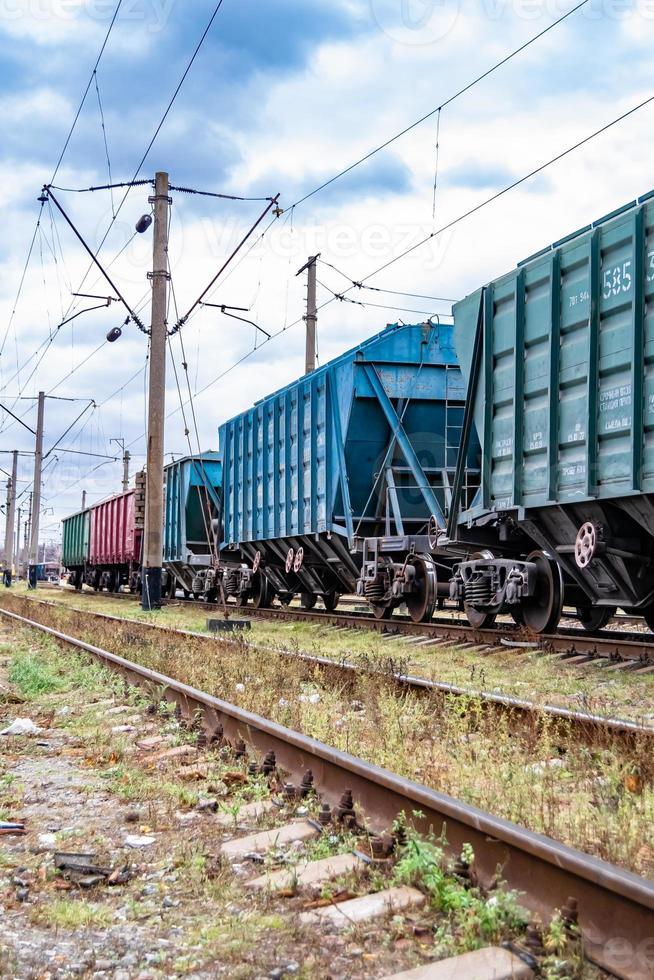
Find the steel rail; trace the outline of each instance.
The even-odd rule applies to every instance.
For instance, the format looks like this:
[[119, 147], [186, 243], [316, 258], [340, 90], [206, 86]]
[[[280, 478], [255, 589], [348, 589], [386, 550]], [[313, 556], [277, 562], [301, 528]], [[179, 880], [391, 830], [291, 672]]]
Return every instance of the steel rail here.
[[0, 614], [86, 652], [122, 673], [129, 682], [145, 688], [157, 698], [162, 696], [178, 705], [185, 717], [200, 721], [207, 735], [225, 738], [233, 745], [243, 739], [257, 755], [274, 751], [278, 766], [298, 779], [311, 768], [316, 789], [323, 800], [336, 805], [345, 789], [350, 789], [372, 832], [384, 832], [400, 811], [412, 815], [417, 828], [445, 832], [450, 847], [456, 852], [467, 842], [475, 851], [475, 872], [487, 887], [497, 880], [498, 868], [506, 885], [523, 893], [522, 903], [545, 918], [575, 898], [586, 957], [624, 980], [645, 980], [652, 975], [651, 946], [654, 935], [654, 883], [624, 870], [397, 775], [131, 661], [2, 608]]
[[[189, 637], [207, 644], [210, 650], [217, 640], [224, 643], [250, 647], [300, 661], [327, 670], [352, 675], [359, 673], [372, 674], [410, 690], [481, 701], [485, 704], [531, 717], [548, 716], [554, 720], [573, 725], [586, 735], [627, 736], [631, 739], [654, 736], [654, 726], [634, 720], [579, 711], [548, 703], [541, 703], [495, 692], [463, 687], [448, 682], [435, 680], [375, 665], [371, 662], [362, 665], [342, 658], [334, 658], [270, 647], [256, 641], [249, 642], [241, 636], [237, 640], [230, 634], [210, 634], [164, 625], [158, 625], [109, 613], [81, 610], [73, 606], [62, 606], [77, 615], [90, 616], [149, 632], [158, 631], [174, 636]], [[22, 601], [43, 605], [51, 609], [59, 604], [48, 600], [20, 597]]]
[[[571, 656], [584, 654], [591, 658], [608, 661], [631, 660], [644, 666], [654, 666], [654, 637], [651, 632], [641, 634], [628, 631], [600, 631], [592, 633], [580, 628], [563, 628], [555, 634], [533, 634], [516, 625], [500, 624], [489, 627], [479, 628], [444, 617], [435, 617], [426, 623], [414, 623], [409, 618], [395, 616], [388, 620], [379, 620], [369, 613], [342, 613], [284, 607], [256, 608], [250, 605], [244, 606], [228, 605], [228, 613], [285, 621], [323, 622], [331, 625], [370, 630], [389, 636], [402, 634], [429, 637], [452, 645], [501, 646], [509, 643], [525, 649], [531, 648], [545, 652]], [[197, 608], [222, 613], [222, 606], [216, 603], [176, 598], [165, 600], [165, 605], [186, 603]], [[135, 595], [124, 593], [102, 593], [103, 598], [137, 599]], [[85, 596], [99, 595], [99, 593], [81, 592]], [[62, 587], [52, 586], [55, 591]]]

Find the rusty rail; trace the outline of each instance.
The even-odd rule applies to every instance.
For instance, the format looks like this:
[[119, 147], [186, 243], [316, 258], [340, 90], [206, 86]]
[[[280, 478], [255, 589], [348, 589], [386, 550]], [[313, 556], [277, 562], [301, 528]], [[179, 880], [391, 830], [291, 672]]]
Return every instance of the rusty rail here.
[[186, 718], [200, 718], [207, 735], [223, 737], [234, 745], [242, 739], [258, 755], [274, 751], [278, 765], [298, 781], [311, 768], [316, 789], [322, 798], [335, 805], [346, 788], [351, 789], [358, 807], [372, 831], [383, 832], [399, 812], [422, 814], [413, 818], [420, 830], [432, 827], [437, 834], [445, 831], [450, 846], [456, 850], [469, 842], [475, 850], [475, 867], [482, 883], [489, 885], [495, 878], [499, 867], [505, 884], [523, 893], [523, 905], [546, 918], [573, 897], [578, 903], [580, 927], [587, 957], [603, 968], [626, 980], [645, 980], [652, 977], [652, 941], [654, 937], [654, 883], [636, 875], [406, 779], [196, 689], [71, 636], [0, 608], [0, 614], [88, 653], [122, 673], [128, 681], [144, 688], [157, 698], [163, 696], [178, 705]]
[[[297, 660], [339, 673], [354, 674], [363, 672], [378, 674], [381, 678], [413, 691], [479, 700], [487, 705], [534, 718], [542, 716], [574, 726], [587, 741], [609, 741], [616, 736], [624, 738], [626, 743], [642, 737], [649, 738], [654, 736], [654, 726], [630, 719], [601, 715], [583, 711], [578, 711], [546, 703], [540, 703], [508, 695], [465, 687], [397, 671], [370, 663], [363, 665], [341, 659], [337, 659], [305, 653], [273, 648], [274, 654]], [[89, 612], [63, 606], [72, 612], [138, 628], [146, 631], [159, 630], [169, 635], [186, 636], [212, 645], [216, 638], [205, 633], [149, 623], [103, 612]], [[20, 596], [20, 600], [52, 607], [52, 601], [34, 599]], [[228, 634], [219, 636], [222, 643], [243, 643], [243, 639], [234, 640]], [[259, 649], [268, 649], [260, 644], [253, 643]]]
[[[514, 624], [500, 624], [481, 629], [444, 617], [437, 617], [426, 623], [414, 623], [407, 617], [394, 616], [389, 620], [378, 620], [369, 613], [342, 613], [283, 607], [259, 608], [228, 605], [228, 613], [282, 621], [320, 622], [348, 628], [370, 630], [389, 636], [402, 634], [429, 637], [452, 645], [471, 644], [482, 646], [514, 645], [521, 648], [531, 648], [570, 657], [580, 655], [606, 662], [633, 661], [635, 666], [647, 667], [654, 666], [654, 636], [650, 633], [639, 634], [627, 631], [602, 631], [590, 633], [581, 628], [562, 628], [555, 634], [532, 635]], [[195, 600], [176, 599], [165, 601], [166, 605], [187, 603], [195, 608], [221, 613], [223, 608], [218, 605]], [[124, 593], [102, 593], [103, 598], [137, 599], [137, 596]], [[83, 597], [92, 597], [101, 593], [84, 593]], [[58, 586], [52, 586], [53, 590], [63, 590]]]

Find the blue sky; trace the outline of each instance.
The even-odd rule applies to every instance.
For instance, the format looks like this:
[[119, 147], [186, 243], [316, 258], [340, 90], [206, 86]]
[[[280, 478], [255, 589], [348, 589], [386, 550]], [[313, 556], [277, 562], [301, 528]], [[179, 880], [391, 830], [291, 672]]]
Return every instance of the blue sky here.
[[[654, 92], [651, 52], [654, 21], [645, 0], [627, 5], [595, 0], [441, 112], [436, 213], [432, 219], [436, 121], [434, 117], [294, 211], [286, 211], [215, 292], [214, 300], [251, 308], [251, 317], [269, 331], [289, 330], [253, 354], [254, 330], [205, 309], [184, 328], [184, 349], [173, 343], [174, 361], [188, 363], [202, 446], [216, 448], [218, 423], [302, 372], [304, 282], [294, 273], [316, 250], [352, 279], [360, 279], [400, 251]], [[533, 5], [529, 0], [284, 0], [226, 0], [142, 171], [168, 169], [175, 184], [250, 196], [279, 194], [283, 208], [439, 103], [574, 5], [556, 0]], [[49, 179], [114, 9], [110, 0], [0, 0], [0, 205], [5, 233], [0, 240], [0, 341], [10, 324], [0, 363], [0, 399], [34, 423], [31, 398], [41, 387], [63, 397], [94, 398], [99, 405], [73, 428], [65, 443], [81, 452], [114, 454], [116, 437], [131, 443], [135, 467], [143, 461], [145, 337], [131, 326], [115, 346], [101, 345], [107, 330], [124, 318], [116, 306], [80, 317], [47, 344], [86, 269], [84, 255], [61, 219], [45, 210], [20, 301], [10, 325], [14, 299], [37, 213], [39, 188]], [[648, 108], [371, 281], [381, 287], [457, 298], [569, 231], [650, 189], [649, 147], [654, 109]], [[97, 74], [114, 180], [129, 180], [214, 7], [208, 0], [124, 0]], [[187, 309], [263, 206], [174, 195], [170, 253], [179, 311]], [[95, 500], [119, 487], [120, 465], [90, 456], [62, 455], [50, 462], [44, 483], [45, 537], [56, 537], [58, 519], [78, 506], [83, 486]], [[408, 321], [449, 307], [406, 299], [407, 311], [329, 303], [319, 316], [320, 357], [324, 361], [400, 317]], [[76, 188], [107, 182], [108, 173], [96, 91], [92, 85], [55, 183]], [[111, 267], [121, 291], [147, 315], [150, 234], [131, 243]], [[98, 245], [112, 218], [109, 194], [62, 194], [61, 200], [93, 247]], [[148, 210], [146, 187], [132, 190], [101, 252], [107, 263], [127, 243], [138, 215]], [[169, 372], [167, 452], [189, 451], [171, 363]], [[46, 444], [53, 444], [84, 405], [52, 400], [48, 402]], [[0, 450], [31, 449], [28, 431], [0, 419]], [[346, 288], [348, 279], [325, 267], [319, 277], [332, 291]], [[92, 274], [84, 291], [106, 294], [107, 287]], [[48, 346], [33, 375], [34, 354], [45, 341]], [[22, 457], [22, 479], [29, 480], [29, 457]], [[331, 297], [321, 286], [320, 302]]]

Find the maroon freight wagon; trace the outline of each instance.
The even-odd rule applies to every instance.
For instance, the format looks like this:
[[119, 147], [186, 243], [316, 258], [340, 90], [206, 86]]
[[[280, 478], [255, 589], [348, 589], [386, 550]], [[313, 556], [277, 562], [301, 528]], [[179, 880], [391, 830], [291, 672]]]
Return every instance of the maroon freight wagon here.
[[143, 492], [137, 477], [137, 487], [126, 491], [90, 507], [90, 529], [89, 552], [86, 579], [87, 584], [96, 589], [117, 590], [127, 583], [132, 591], [137, 591], [139, 585], [143, 529]]

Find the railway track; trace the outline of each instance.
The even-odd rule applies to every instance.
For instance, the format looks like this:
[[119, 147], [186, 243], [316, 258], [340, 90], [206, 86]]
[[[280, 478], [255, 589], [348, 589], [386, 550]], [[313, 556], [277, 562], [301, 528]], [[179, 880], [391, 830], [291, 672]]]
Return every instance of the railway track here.
[[2, 608], [1, 614], [12, 622], [41, 631], [68, 646], [85, 651], [145, 691], [155, 702], [164, 697], [191, 723], [200, 723], [207, 739], [224, 741], [247, 751], [254, 759], [272, 759], [290, 785], [289, 794], [307, 780], [307, 769], [323, 805], [338, 810], [351, 792], [357, 821], [375, 835], [385, 834], [399, 813], [411, 814], [418, 830], [446, 831], [449, 846], [458, 854], [465, 843], [472, 845], [475, 854], [474, 873], [486, 888], [494, 881], [499, 866], [507, 886], [523, 893], [522, 903], [532, 912], [546, 919], [558, 908], [576, 909], [586, 956], [597, 965], [619, 977], [642, 980], [653, 975], [647, 937], [654, 935], [654, 883], [404, 778], [184, 684], [103, 649]]
[[[630, 743], [637, 739], [654, 737], [654, 726], [633, 720], [586, 712], [482, 690], [477, 690], [414, 675], [396, 669], [396, 661], [392, 658], [378, 666], [372, 662], [359, 663], [277, 648], [272, 651], [277, 655], [298, 660], [334, 674], [346, 676], [366, 671], [414, 692], [478, 700], [486, 706], [518, 716], [527, 722], [546, 715], [553, 723], [554, 731], [557, 723], [574, 726], [583, 740], [589, 744], [608, 743], [618, 737]], [[128, 625], [131, 631], [138, 630], [145, 635], [159, 630], [170, 636], [189, 637], [206, 644], [208, 655], [213, 654], [214, 638], [205, 633], [149, 623], [101, 612], [84, 613], [120, 625]], [[221, 635], [222, 642], [243, 642], [242, 638], [235, 640]], [[43, 600], [28, 599], [29, 603], [39, 603]]]
[[[590, 663], [612, 669], [625, 667], [641, 673], [654, 673], [654, 636], [650, 633], [637, 633], [629, 631], [605, 630], [592, 634], [580, 628], [562, 628], [555, 634], [534, 635], [510, 623], [480, 629], [444, 616], [434, 617], [429, 623], [414, 623], [408, 617], [394, 616], [389, 620], [378, 620], [370, 614], [359, 612], [333, 612], [310, 610], [287, 606], [256, 609], [252, 606], [242, 607], [228, 605], [228, 614], [282, 621], [296, 621], [325, 623], [336, 628], [374, 630], [391, 640], [396, 636], [411, 636], [424, 641], [424, 645], [441, 645], [491, 648], [501, 646], [518, 649], [535, 649], [560, 657], [563, 663], [585, 666]], [[168, 605], [188, 603], [194, 607], [220, 615], [223, 608], [215, 604], [177, 598], [166, 601]], [[104, 595], [135, 602], [138, 597], [127, 593], [102, 593], [80, 592], [84, 596]], [[52, 586], [56, 590], [63, 591], [62, 587]]]

